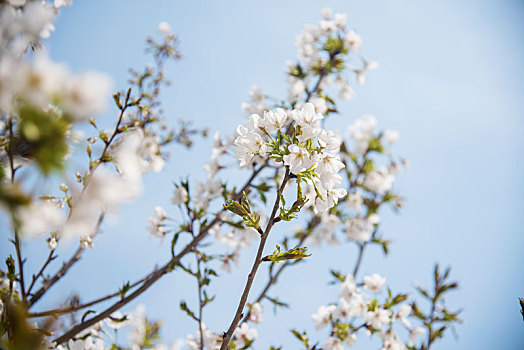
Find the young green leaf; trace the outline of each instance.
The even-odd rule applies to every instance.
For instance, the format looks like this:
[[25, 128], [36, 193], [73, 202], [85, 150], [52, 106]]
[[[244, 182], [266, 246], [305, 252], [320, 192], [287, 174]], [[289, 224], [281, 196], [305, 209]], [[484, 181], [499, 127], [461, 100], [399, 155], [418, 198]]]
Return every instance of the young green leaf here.
[[262, 260], [263, 261], [281, 262], [281, 261], [298, 259], [311, 256], [311, 254], [306, 254], [307, 247], [300, 248], [298, 246], [282, 253], [278, 244], [275, 251], [270, 255], [263, 257]]

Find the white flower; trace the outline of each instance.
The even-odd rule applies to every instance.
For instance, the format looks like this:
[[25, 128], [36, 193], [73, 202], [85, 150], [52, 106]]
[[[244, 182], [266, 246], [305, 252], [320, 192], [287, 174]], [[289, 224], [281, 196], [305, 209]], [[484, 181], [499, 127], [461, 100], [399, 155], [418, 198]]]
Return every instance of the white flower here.
[[105, 321], [108, 327], [109, 327], [116, 330], [128, 325], [129, 321], [121, 312], [117, 311], [117, 312], [113, 313], [110, 317], [106, 318]]
[[330, 178], [333, 175], [337, 173], [342, 169], [345, 168], [344, 164], [340, 160], [340, 156], [337, 154], [328, 153], [324, 152], [325, 153], [315, 154], [314, 160], [317, 165], [314, 171], [319, 175], [321, 179], [324, 177]]
[[[202, 328], [203, 348], [207, 350], [207, 349], [212, 350], [217, 350], [219, 347], [218, 341], [218, 336], [209, 330], [203, 322], [202, 324]], [[186, 343], [190, 350], [199, 350], [202, 348], [200, 344], [200, 331], [198, 330], [196, 331], [197, 337], [195, 337], [192, 335], [188, 335], [186, 339]]]
[[367, 324], [376, 329], [382, 329], [382, 325], [390, 322], [390, 312], [387, 310], [381, 309], [379, 308], [374, 311], [369, 311], [364, 314], [364, 320]]
[[222, 243], [227, 244], [231, 248], [242, 248], [250, 246], [253, 240], [255, 240], [260, 237], [257, 231], [253, 228], [248, 228], [244, 229], [236, 229], [224, 235], [219, 235], [218, 232], [213, 235]]
[[325, 327], [330, 323], [332, 315], [336, 309], [336, 305], [332, 305], [324, 306], [323, 305], [318, 308], [317, 313], [312, 315], [311, 317], [314, 323], [315, 323], [315, 327], [318, 331], [319, 330]]
[[306, 88], [306, 83], [301, 79], [295, 79], [291, 80], [291, 85], [288, 92], [288, 99], [293, 102], [298, 100], [300, 97], [304, 92]]
[[284, 127], [286, 123], [287, 119], [287, 113], [281, 108], [277, 108], [275, 112], [264, 112], [264, 117], [260, 122], [260, 126], [265, 128], [267, 132], [271, 134]]
[[238, 255], [235, 251], [235, 253], [228, 255], [222, 259], [221, 269], [229, 273], [230, 271], [231, 273], [232, 261], [236, 266], [238, 263]]
[[396, 318], [400, 319], [405, 326], [409, 328], [411, 325], [407, 317], [411, 314], [412, 308], [410, 305], [406, 304], [402, 304], [399, 309], [397, 313]]
[[381, 334], [383, 338], [383, 348], [380, 350], [406, 350], [406, 346], [404, 344], [394, 332], [393, 329], [389, 329], [389, 330], [382, 334]]
[[342, 342], [339, 338], [331, 336], [323, 343], [322, 348], [324, 350], [344, 350], [344, 347]]
[[348, 319], [350, 316], [351, 305], [350, 304], [345, 298], [340, 298], [337, 307], [333, 313], [333, 318], [339, 318]]
[[373, 132], [377, 122], [374, 116], [367, 115], [360, 119], [356, 120], [353, 124], [348, 127], [348, 132], [350, 137], [355, 140], [356, 153], [360, 154], [364, 154], [368, 148], [370, 139], [373, 135]]
[[336, 215], [327, 213], [320, 213], [320, 220], [321, 224], [314, 233], [306, 238], [306, 241], [308, 244], [319, 245], [325, 242], [328, 244], [332, 244], [336, 245], [340, 243], [339, 242], [335, 234], [335, 233], [341, 222], [340, 218]]
[[364, 316], [368, 310], [368, 303], [361, 294], [357, 293], [355, 293], [350, 301], [349, 312], [350, 316], [355, 317], [364, 317]]
[[306, 103], [300, 111], [296, 109], [291, 112], [291, 116], [295, 121], [297, 125], [301, 127], [301, 135], [296, 137], [302, 142], [311, 139], [320, 134], [321, 130], [320, 126], [320, 122], [324, 117], [320, 113], [316, 113], [315, 106], [311, 103]]
[[73, 192], [73, 199], [74, 209], [70, 215], [65, 225], [60, 232], [62, 237], [81, 236], [88, 236], [92, 234], [96, 222], [102, 211], [112, 211], [120, 204], [131, 199], [140, 192], [140, 184], [133, 181], [129, 181], [119, 176], [113, 175], [103, 167], [99, 167], [89, 178], [86, 188], [81, 193]]
[[332, 13], [332, 9], [330, 8], [323, 8], [321, 11], [321, 15], [323, 19], [327, 20], [331, 19]]
[[148, 219], [149, 223], [148, 229], [150, 233], [151, 236], [159, 237], [163, 237], [166, 233], [165, 228], [164, 230], [163, 222], [167, 219], [167, 215], [165, 211], [162, 207], [158, 206], [157, 205], [154, 209], [154, 217]]
[[349, 51], [357, 52], [360, 47], [362, 43], [362, 39], [361, 39], [360, 35], [356, 34], [353, 30], [349, 30], [344, 38], [344, 41], [348, 47]]
[[234, 341], [238, 348], [243, 346], [248, 342], [250, 342], [254, 340], [258, 337], [258, 333], [256, 329], [250, 328], [246, 322], [245, 322], [240, 325], [242, 326], [237, 327], [234, 334], [235, 334], [235, 341]]
[[257, 154], [263, 157], [266, 155], [267, 146], [259, 133], [257, 132], [259, 125], [260, 116], [253, 114], [250, 117], [248, 122], [244, 125], [239, 125], [237, 128], [237, 136], [234, 143], [237, 147], [235, 149], [235, 156], [239, 159], [240, 163], [239, 166], [242, 167], [248, 165]]
[[339, 92], [339, 97], [343, 100], [350, 100], [354, 98], [355, 98], [356, 94], [354, 90], [347, 84], [343, 84], [345, 85], [341, 85]]
[[383, 136], [385, 141], [391, 144], [394, 144], [397, 140], [399, 136], [399, 135], [398, 131], [394, 130], [385, 130], [384, 134]]
[[349, 207], [351, 208], [358, 214], [361, 212], [363, 200], [361, 194], [361, 192], [362, 191], [358, 190], [354, 193], [348, 194], [348, 197], [346, 202]]
[[416, 344], [417, 339], [420, 335], [424, 335], [426, 331], [425, 330], [424, 328], [418, 327], [410, 331], [410, 338], [408, 344], [408, 346], [414, 346], [415, 342]]
[[315, 107], [316, 112], [322, 114], [322, 115], [326, 113], [328, 109], [328, 107], [325, 99], [323, 98], [314, 98], [310, 99], [310, 101]]
[[346, 26], [347, 20], [347, 14], [336, 13], [334, 18], [334, 22], [337, 28], [342, 29]]
[[91, 236], [83, 235], [80, 238], [80, 244], [83, 249], [85, 249], [89, 248], [93, 249], [93, 240]]
[[68, 341], [67, 345], [70, 350], [105, 350], [107, 349], [102, 339], [96, 339], [96, 341], [95, 342], [91, 336], [90, 336], [85, 339], [72, 340], [72, 339]]
[[319, 26], [321, 30], [324, 35], [329, 35], [337, 29], [337, 28], [334, 21], [329, 20], [323, 20], [319, 21]]
[[58, 230], [63, 224], [65, 220], [65, 216], [60, 209], [57, 204], [49, 200], [43, 201], [36, 201], [27, 206], [21, 207], [18, 212], [20, 222], [22, 227], [21, 230], [23, 234], [29, 237], [33, 237], [40, 234]]
[[339, 199], [340, 198], [344, 197], [347, 193], [345, 189], [333, 187], [322, 193], [323, 199], [317, 197], [315, 204], [316, 204], [315, 209], [319, 212], [325, 212], [337, 204]]
[[90, 72], [71, 77], [67, 80], [63, 103], [65, 108], [74, 116], [79, 119], [83, 119], [103, 112], [107, 103], [107, 96], [109, 96], [112, 86], [111, 80], [105, 75], [94, 72]]
[[145, 308], [143, 305], [139, 305], [135, 311], [128, 316], [129, 322], [131, 329], [129, 333], [128, 332], [129, 347], [134, 350], [136, 349], [140, 349], [146, 334], [146, 323]]
[[176, 205], [180, 205], [187, 202], [188, 200], [188, 193], [186, 189], [184, 187], [180, 186], [181, 187], [176, 187], [173, 192], [173, 198], [172, 196], [171, 202]]
[[379, 292], [382, 287], [386, 282], [386, 278], [383, 277], [376, 273], [375, 273], [370, 276], [364, 276], [364, 288], [365, 288], [370, 291], [375, 293]]
[[58, 243], [56, 237], [52, 236], [46, 241], [48, 242], [48, 246], [49, 250], [53, 250], [56, 249]]
[[251, 304], [250, 307], [249, 316], [249, 320], [255, 323], [259, 323], [263, 321], [262, 309], [261, 305], [257, 302], [258, 303]]
[[363, 242], [369, 240], [372, 234], [373, 227], [370, 223], [366, 218], [357, 217], [351, 219], [346, 222], [345, 226], [345, 230], [347, 238], [354, 240], [358, 242]]
[[172, 31], [172, 29], [170, 25], [166, 22], [160, 22], [158, 25], [158, 32], [162, 34], [170, 34]]
[[328, 130], [322, 130], [320, 134], [319, 136], [318, 134], [318, 142], [321, 147], [327, 150], [338, 152], [340, 148], [341, 142], [342, 144], [342, 139], [332, 131]]
[[169, 349], [172, 350], [182, 350], [183, 347], [185, 342], [184, 339], [176, 339], [171, 345]]
[[63, 7], [67, 7], [72, 5], [72, 0], [54, 0], [54, 7], [57, 8]]
[[353, 347], [354, 346], [356, 341], [356, 337], [355, 333], [350, 333], [345, 340], [345, 342], [349, 347]]
[[257, 103], [261, 102], [265, 97], [265, 95], [261, 89], [256, 85], [252, 85], [251, 89], [249, 92], [249, 96], [252, 102]]
[[290, 154], [283, 156], [284, 164], [290, 167], [290, 171], [295, 175], [302, 171], [310, 168], [314, 164], [309, 155], [308, 151], [303, 147], [293, 144], [288, 147]]
[[381, 167], [368, 173], [365, 178], [364, 182], [364, 186], [368, 188], [372, 191], [378, 193], [389, 191], [392, 189], [393, 183], [395, 178], [393, 174], [391, 174], [385, 167]]
[[347, 275], [345, 276], [344, 281], [341, 286], [341, 288], [340, 297], [345, 298], [349, 301], [357, 291], [356, 283], [355, 283], [353, 275]]

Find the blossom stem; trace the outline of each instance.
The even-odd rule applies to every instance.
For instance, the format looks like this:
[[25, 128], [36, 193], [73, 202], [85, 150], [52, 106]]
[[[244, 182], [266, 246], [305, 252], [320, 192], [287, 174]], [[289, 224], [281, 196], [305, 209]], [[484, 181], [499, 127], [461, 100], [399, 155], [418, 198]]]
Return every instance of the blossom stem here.
[[238, 324], [243, 316], [243, 310], [247, 301], [247, 299], [257, 271], [262, 261], [262, 257], [265, 244], [269, 234], [274, 224], [274, 220], [280, 203], [280, 197], [289, 179], [290, 172], [289, 167], [286, 167], [286, 171], [280, 187], [278, 191], [272, 211], [263, 234], [260, 240], [258, 250], [250, 273], [249, 273], [247, 281], [234, 317], [227, 332], [223, 335], [223, 339], [220, 350], [226, 350], [231, 338]]
[[363, 242], [365, 243], [359, 244], [359, 250], [357, 260], [353, 271], [353, 275], [355, 278], [357, 274], [361, 265], [362, 259], [367, 242]]
[[[277, 282], [279, 277], [284, 270], [288, 267], [293, 265], [291, 261], [286, 261], [278, 268], [274, 274], [269, 273], [269, 278], [265, 286], [258, 296], [252, 304], [259, 303], [266, 297], [269, 291]], [[311, 230], [320, 224], [320, 221], [315, 215], [308, 224], [308, 229]], [[298, 243], [294, 246], [298, 246], [302, 245], [308, 236], [308, 233], [303, 233]], [[242, 322], [246, 322], [249, 318], [249, 313], [243, 317]]]
[[200, 337], [200, 350], [204, 350], [203, 331], [202, 319], [203, 311], [202, 289], [201, 276], [201, 259], [197, 252], [195, 252], [195, 254], [197, 262], [198, 272], [197, 276], [198, 290], [199, 312], [198, 320]]

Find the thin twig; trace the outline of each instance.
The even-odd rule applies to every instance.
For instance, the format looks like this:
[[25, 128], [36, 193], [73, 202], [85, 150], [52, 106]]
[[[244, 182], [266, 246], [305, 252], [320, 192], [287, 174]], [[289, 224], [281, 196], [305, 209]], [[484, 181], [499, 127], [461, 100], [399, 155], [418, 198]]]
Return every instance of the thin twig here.
[[358, 272], [361, 265], [363, 255], [367, 242], [365, 242], [360, 244], [359, 245], [359, 251], [358, 256], [353, 272], [353, 277], [355, 278]]
[[[86, 248], [80, 246], [72, 257], [68, 261], [64, 263], [59, 271], [52, 277], [44, 282], [43, 286], [33, 295], [29, 301], [28, 308], [29, 308], [35, 304], [51, 287], [63, 277], [76, 262], [80, 260], [83, 252]], [[94, 235], [97, 234], [104, 218], [104, 212], [99, 217], [95, 228]]]
[[[23, 265], [24, 263], [21, 252], [21, 247], [20, 238], [17, 229], [17, 224], [15, 218], [15, 213], [11, 207], [11, 215], [13, 228], [14, 238], [13, 245], [14, 243], [19, 269], [19, 274], [20, 290], [23, 302], [26, 303], [26, 292], [25, 285], [24, 270]], [[9, 134], [9, 141], [8, 146], [6, 149], [8, 155], [11, 177], [11, 183], [14, 184], [15, 178], [16, 169], [14, 165], [14, 155], [13, 151], [14, 143], [14, 139], [13, 122], [10, 117], [8, 122]]]
[[[20, 239], [18, 232], [16, 228], [14, 228], [14, 235], [15, 237], [14, 242], [17, 258], [19, 269], [19, 274], [20, 290], [22, 297], [24, 303], [27, 303], [27, 297], [25, 287], [24, 271], [23, 266], [24, 262], [22, 257]], [[14, 221], [14, 216], [13, 218], [13, 226], [15, 226], [16, 225]]]
[[[51, 316], [58, 316], [64, 314], [75, 312], [80, 310], [97, 304], [122, 295], [120, 291], [115, 292], [103, 297], [98, 298], [86, 303], [73, 306], [65, 308], [61, 308], [53, 309], [45, 311], [32, 313], [27, 314], [27, 317], [32, 318], [44, 317]], [[135, 287], [144, 282], [146, 278], [145, 277], [130, 285], [129, 288], [131, 289]]]
[[197, 261], [198, 271], [197, 279], [198, 287], [198, 291], [199, 311], [198, 322], [200, 338], [200, 350], [204, 350], [203, 331], [203, 323], [202, 325], [203, 319], [202, 317], [203, 313], [202, 288], [201, 279], [201, 260], [197, 253], [195, 253]]
[[31, 295], [32, 288], [34, 287], [36, 282], [43, 274], [46, 268], [49, 264], [49, 263], [55, 259], [55, 257], [53, 256], [55, 249], [52, 249], [43, 265], [37, 274], [38, 275], [33, 275], [32, 281], [27, 291], [27, 295]]

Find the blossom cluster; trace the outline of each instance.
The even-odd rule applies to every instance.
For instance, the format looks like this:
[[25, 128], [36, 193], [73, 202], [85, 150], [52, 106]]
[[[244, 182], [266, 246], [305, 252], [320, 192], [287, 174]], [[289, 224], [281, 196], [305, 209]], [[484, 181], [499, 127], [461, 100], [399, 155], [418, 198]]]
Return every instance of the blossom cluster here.
[[[355, 93], [344, 73], [347, 66], [346, 60], [355, 58], [362, 43], [361, 37], [353, 30], [347, 28], [347, 14], [333, 13], [331, 9], [327, 8], [322, 11], [322, 19], [316, 24], [305, 25], [302, 32], [296, 38], [296, 45], [298, 49], [298, 56], [302, 63], [295, 64], [291, 62], [287, 63], [289, 75], [288, 80], [290, 85], [288, 95], [289, 101], [297, 101], [303, 94], [308, 92], [308, 86], [312, 75], [324, 76], [317, 87], [322, 91], [334, 85], [338, 90], [339, 97], [345, 100], [355, 98]], [[365, 74], [379, 65], [375, 62], [362, 59], [363, 65], [354, 68], [349, 65], [350, 69], [355, 75], [356, 82], [363, 85]], [[330, 72], [336, 73], [331, 77]]]
[[341, 141], [333, 132], [321, 128], [320, 121], [325, 117], [316, 111], [315, 105], [307, 102], [302, 108], [289, 111], [279, 108], [274, 111], [265, 112], [262, 117], [257, 114], [250, 115], [248, 122], [237, 127], [237, 136], [234, 142], [236, 146], [235, 153], [239, 161], [240, 168], [249, 165], [258, 157], [262, 162], [266, 159], [273, 159], [278, 162], [282, 162], [298, 178], [304, 180], [307, 185], [308, 200], [315, 204], [315, 208], [320, 212], [324, 212], [335, 205], [341, 197], [346, 196], [346, 191], [336, 186], [342, 183], [342, 179], [338, 172], [345, 167], [337, 154]]
[[[306, 237], [306, 242], [319, 245], [325, 242], [329, 244], [340, 244], [339, 232], [341, 227], [346, 239], [359, 244], [369, 241], [375, 237], [380, 221], [379, 207], [384, 203], [395, 202], [395, 207], [400, 205], [400, 199], [393, 191], [393, 183], [396, 175], [402, 168], [392, 156], [389, 149], [398, 137], [398, 133], [394, 131], [376, 132], [376, 118], [369, 116], [357, 120], [348, 127], [348, 139], [343, 140], [344, 150], [340, 153], [347, 170], [347, 195], [342, 200], [342, 204], [337, 207], [337, 212], [326, 212], [320, 213], [318, 223], [314, 231]], [[306, 229], [302, 226], [297, 226], [294, 232], [301, 233]], [[374, 164], [387, 164], [385, 165], [378, 165], [376, 169]]]
[[[411, 305], [401, 302], [406, 299], [404, 295], [390, 296], [381, 305], [376, 298], [384, 286], [386, 279], [376, 273], [370, 276], [364, 276], [363, 290], [357, 286], [352, 275], [345, 276], [341, 286], [338, 303], [325, 306], [320, 306], [316, 314], [312, 315], [312, 319], [315, 324], [317, 331], [331, 325], [332, 330], [331, 334], [324, 343], [322, 348], [328, 350], [343, 350], [345, 344], [351, 347], [355, 344], [359, 330], [365, 328], [368, 334], [376, 334], [382, 339], [383, 345], [382, 350], [404, 350], [415, 345], [418, 336], [424, 334], [424, 330], [418, 327], [413, 329], [408, 318], [412, 312]], [[398, 320], [409, 332], [409, 340], [406, 345], [394, 330], [393, 324]], [[366, 291], [374, 294], [370, 296]]]
[[58, 8], [64, 5], [69, 5], [70, 1], [56, 1], [53, 6], [40, 1], [13, 1], [0, 7], [0, 112], [11, 112], [14, 107], [15, 100], [20, 100], [42, 110], [50, 104], [59, 105], [67, 116], [74, 119], [83, 119], [99, 113], [104, 109], [111, 86], [109, 78], [99, 73], [92, 72], [75, 75], [71, 74], [65, 66], [51, 61], [44, 52], [40, 51], [36, 54], [32, 63], [20, 59], [27, 47], [36, 43], [42, 38], [46, 38], [54, 27], [52, 23]]

